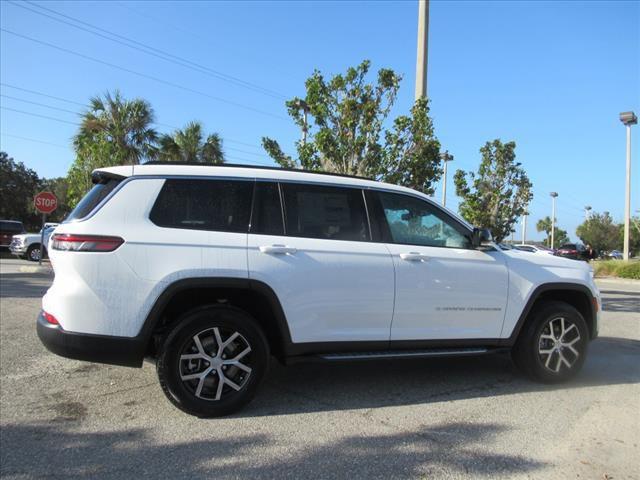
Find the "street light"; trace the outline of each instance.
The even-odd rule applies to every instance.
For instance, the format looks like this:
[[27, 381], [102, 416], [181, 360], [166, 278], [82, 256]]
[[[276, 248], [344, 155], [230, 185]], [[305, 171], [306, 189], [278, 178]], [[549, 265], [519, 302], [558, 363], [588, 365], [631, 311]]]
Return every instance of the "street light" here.
[[590, 216], [590, 212], [592, 209], [592, 207], [588, 205], [584, 207], [585, 211], [585, 220], [589, 220]]
[[552, 215], [551, 222], [552, 220], [551, 229], [551, 243], [550, 247], [553, 251], [554, 247], [554, 243], [555, 225], [555, 207], [556, 197], [558, 197], [558, 193], [556, 192], [551, 192], [550, 195], [552, 198]]
[[440, 153], [440, 157], [444, 164], [443, 177], [442, 203], [443, 207], [446, 207], [446, 197], [447, 175], [447, 163], [454, 160], [454, 156], [450, 154], [447, 149], [447, 151]]
[[620, 113], [620, 120], [626, 127], [626, 186], [625, 207], [623, 256], [624, 260], [629, 260], [629, 246], [630, 224], [630, 218], [631, 204], [630, 200], [631, 188], [631, 126], [637, 124], [637, 117], [633, 111]]

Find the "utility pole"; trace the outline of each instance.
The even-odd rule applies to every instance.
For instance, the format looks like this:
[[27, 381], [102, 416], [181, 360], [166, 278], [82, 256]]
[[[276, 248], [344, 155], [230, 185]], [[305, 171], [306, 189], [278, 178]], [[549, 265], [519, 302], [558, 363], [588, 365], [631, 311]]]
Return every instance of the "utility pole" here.
[[308, 114], [310, 110], [308, 104], [304, 100], [300, 99], [297, 102], [297, 107], [303, 111], [303, 119], [302, 136], [301, 140], [302, 146], [306, 145], [307, 136], [308, 130]]
[[626, 185], [624, 231], [623, 254], [623, 260], [628, 261], [630, 257], [629, 247], [630, 229], [631, 204], [630, 200], [631, 190], [631, 126], [637, 124], [637, 116], [631, 111], [629, 112], [622, 112], [620, 115], [620, 119], [626, 127]]
[[558, 193], [556, 192], [551, 192], [550, 195], [552, 198], [552, 203], [551, 234], [551, 243], [550, 247], [553, 251], [554, 247], [554, 243], [555, 225], [555, 212], [556, 198], [558, 197]]
[[525, 213], [522, 218], [522, 239], [521, 243], [523, 246], [526, 242], [526, 238], [527, 220], [527, 213]]
[[442, 203], [443, 207], [446, 207], [446, 199], [447, 177], [447, 164], [449, 161], [453, 161], [454, 157], [453, 155], [449, 154], [448, 149], [447, 151], [440, 153], [440, 157], [444, 164], [443, 173], [443, 180], [442, 199]]
[[418, 0], [419, 7], [418, 18], [417, 60], [416, 67], [415, 100], [417, 100], [423, 97], [427, 97], [427, 79], [428, 57], [428, 35], [429, 13], [429, 0]]

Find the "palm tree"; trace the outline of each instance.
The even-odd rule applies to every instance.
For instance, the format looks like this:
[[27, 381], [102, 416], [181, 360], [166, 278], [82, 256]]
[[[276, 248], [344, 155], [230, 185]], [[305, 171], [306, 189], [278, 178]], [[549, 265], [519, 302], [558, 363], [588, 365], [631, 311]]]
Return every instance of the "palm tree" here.
[[80, 128], [73, 141], [78, 155], [87, 148], [102, 144], [104, 151], [108, 151], [111, 158], [102, 160], [108, 162], [112, 165], [139, 164], [143, 158], [148, 157], [152, 152], [157, 139], [157, 132], [150, 126], [153, 122], [154, 116], [153, 110], [147, 101], [141, 99], [125, 100], [117, 89], [114, 94], [107, 92], [102, 96], [97, 96], [90, 99], [89, 109], [82, 116]]
[[157, 154], [158, 159], [162, 161], [171, 161], [216, 164], [224, 163], [224, 153], [222, 149], [222, 141], [217, 133], [210, 134], [203, 142], [202, 125], [198, 122], [191, 122], [186, 125], [184, 129], [178, 129], [171, 135], [166, 134], [161, 136], [158, 142], [159, 146]]

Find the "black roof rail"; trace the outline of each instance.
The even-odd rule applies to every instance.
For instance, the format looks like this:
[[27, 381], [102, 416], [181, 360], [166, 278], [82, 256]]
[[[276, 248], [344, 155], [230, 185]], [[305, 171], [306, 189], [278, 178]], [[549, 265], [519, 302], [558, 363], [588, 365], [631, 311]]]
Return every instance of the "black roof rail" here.
[[163, 165], [186, 166], [220, 167], [257, 169], [262, 170], [285, 171], [297, 173], [307, 173], [324, 175], [340, 177], [353, 178], [357, 179], [375, 181], [375, 179], [359, 176], [346, 174], [318, 171], [272, 166], [227, 163], [221, 164], [209, 164], [197, 162], [164, 161], [163, 161], [149, 161], [140, 165]]

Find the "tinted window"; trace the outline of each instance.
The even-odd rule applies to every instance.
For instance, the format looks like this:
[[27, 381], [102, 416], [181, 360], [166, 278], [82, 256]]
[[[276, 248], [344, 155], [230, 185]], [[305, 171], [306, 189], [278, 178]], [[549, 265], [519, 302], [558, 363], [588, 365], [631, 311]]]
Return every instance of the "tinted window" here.
[[427, 202], [410, 196], [383, 192], [379, 192], [379, 196], [388, 225], [393, 243], [427, 246], [458, 248], [470, 248], [470, 243], [468, 234], [463, 228]]
[[335, 240], [369, 241], [370, 236], [362, 191], [358, 189], [310, 185], [306, 184], [286, 184], [281, 184], [283, 190], [286, 224], [286, 234], [292, 236], [306, 237]]
[[174, 179], [167, 179], [150, 213], [150, 220], [160, 227], [237, 232], [247, 232], [248, 228], [253, 182], [246, 181]]
[[535, 249], [533, 247], [525, 246], [516, 246], [515, 248], [522, 251], [533, 252], [531, 253], [535, 252]]
[[0, 223], [0, 230], [4, 232], [11, 233], [20, 233], [24, 232], [24, 228], [21, 222], [13, 222], [3, 221], [1, 222]]
[[108, 179], [106, 180], [94, 185], [91, 190], [87, 193], [65, 220], [66, 221], [82, 219], [89, 215], [102, 200], [114, 190], [117, 185], [121, 182], [121, 179]]
[[257, 182], [254, 191], [254, 205], [251, 229], [251, 233], [271, 235], [284, 235], [284, 230], [283, 217], [282, 213], [278, 183]]

